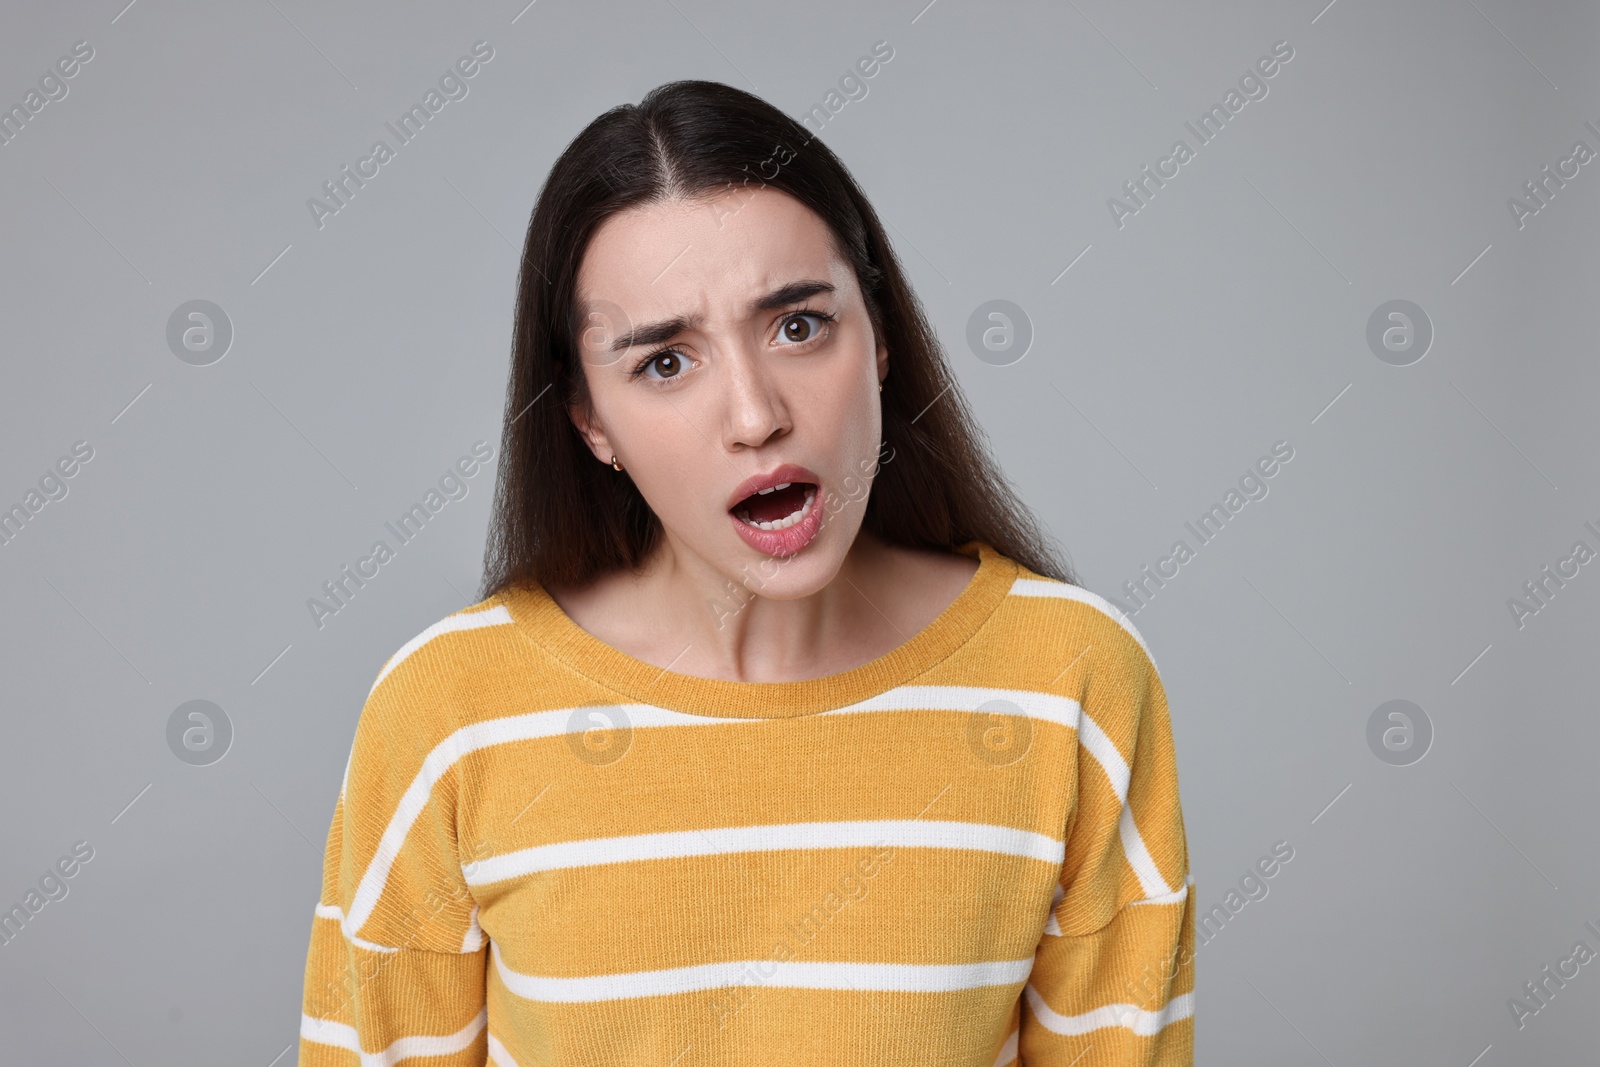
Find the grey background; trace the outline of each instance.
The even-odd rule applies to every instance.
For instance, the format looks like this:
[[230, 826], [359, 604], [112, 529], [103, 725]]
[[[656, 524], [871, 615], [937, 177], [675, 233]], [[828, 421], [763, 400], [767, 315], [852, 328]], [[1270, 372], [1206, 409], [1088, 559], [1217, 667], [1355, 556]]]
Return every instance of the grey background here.
[[[482, 474], [320, 631], [305, 604], [480, 438], [497, 448], [520, 239], [539, 185], [560, 148], [597, 113], [679, 76], [749, 87], [798, 117], [880, 38], [896, 55], [823, 130], [883, 214], [1001, 462], [1097, 592], [1114, 597], [1281, 439], [1295, 458], [1136, 615], [1169, 690], [1198, 904], [1209, 909], [1278, 840], [1295, 858], [1198, 953], [1198, 1063], [1565, 1064], [1593, 1058], [1600, 964], [1590, 964], [1519, 1031], [1505, 1002], [1600, 922], [1594, 662], [1600, 566], [1590, 564], [1520, 629], [1506, 602], [1600, 523], [1594, 317], [1597, 165], [1589, 165], [1519, 230], [1505, 202], [1600, 123], [1592, 5], [1501, 1], [1182, 4], [819, 3], [756, 7], [704, 1], [351, 4], [113, 2], [7, 6], [0, 38], [0, 103], [10, 106], [78, 39], [96, 56], [0, 155], [5, 390], [0, 395], [0, 504], [10, 507], [79, 439], [95, 456], [0, 554], [1, 902], [9, 908], [79, 839], [96, 855], [0, 954], [0, 1048], [7, 1063], [290, 1064], [324, 839], [358, 710], [384, 658], [429, 623], [475, 598], [493, 473]], [[496, 55], [441, 114], [320, 231], [304, 204], [479, 39]], [[1255, 101], [1120, 230], [1105, 205], [1280, 39], [1296, 51]], [[978, 360], [964, 342], [968, 314], [991, 298], [1021, 305], [1035, 332], [1027, 357], [1005, 367]], [[214, 700], [233, 722], [232, 750], [210, 767], [182, 763], [166, 746], [167, 717], [193, 699]], [[1436, 331], [1425, 359], [1395, 368], [1367, 348], [1367, 316], [1397, 297], [1420, 304]], [[225, 359], [196, 368], [167, 349], [167, 317], [192, 298], [220, 304], [236, 332]], [[1367, 748], [1367, 717], [1389, 699], [1415, 701], [1434, 726], [1427, 758], [1397, 768]]]

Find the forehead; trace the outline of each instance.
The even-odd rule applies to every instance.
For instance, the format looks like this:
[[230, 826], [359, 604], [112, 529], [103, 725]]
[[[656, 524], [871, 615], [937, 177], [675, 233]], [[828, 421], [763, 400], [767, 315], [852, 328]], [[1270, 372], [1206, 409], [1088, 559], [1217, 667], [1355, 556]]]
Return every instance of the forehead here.
[[675, 199], [637, 206], [609, 217], [598, 229], [586, 249], [576, 282], [579, 305], [605, 301], [621, 306], [635, 322], [680, 313], [715, 314], [744, 308], [750, 300], [798, 278], [820, 278], [832, 282], [842, 294], [854, 290], [854, 273], [838, 251], [831, 231], [821, 217], [790, 195], [767, 187], [692, 199]]

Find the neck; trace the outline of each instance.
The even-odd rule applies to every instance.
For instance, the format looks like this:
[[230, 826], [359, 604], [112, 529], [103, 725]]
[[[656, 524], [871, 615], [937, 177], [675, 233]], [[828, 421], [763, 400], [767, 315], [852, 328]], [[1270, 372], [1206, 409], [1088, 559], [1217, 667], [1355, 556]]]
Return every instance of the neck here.
[[[890, 591], [903, 575], [904, 553], [861, 530], [832, 580], [814, 593], [793, 599], [773, 600], [728, 579], [710, 563], [664, 536], [649, 560], [635, 572], [608, 575], [588, 591], [552, 595], [580, 626], [619, 650], [674, 672], [738, 681], [779, 681], [817, 677], [845, 670], [901, 644], [917, 629], [896, 626]], [[760, 582], [752, 577], [749, 585], [759, 590]]]

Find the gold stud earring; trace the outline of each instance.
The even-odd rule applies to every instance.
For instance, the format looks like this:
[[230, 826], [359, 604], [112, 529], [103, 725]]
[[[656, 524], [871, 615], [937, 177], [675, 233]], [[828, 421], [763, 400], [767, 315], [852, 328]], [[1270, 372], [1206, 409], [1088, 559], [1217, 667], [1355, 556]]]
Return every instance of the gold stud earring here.
[[611, 457], [611, 465], [614, 470], [619, 471], [623, 470], [623, 468], [618, 461], [617, 457], [614, 453]]
[[880, 382], [879, 390], [880, 394], [883, 392], [884, 387], [882, 382]]

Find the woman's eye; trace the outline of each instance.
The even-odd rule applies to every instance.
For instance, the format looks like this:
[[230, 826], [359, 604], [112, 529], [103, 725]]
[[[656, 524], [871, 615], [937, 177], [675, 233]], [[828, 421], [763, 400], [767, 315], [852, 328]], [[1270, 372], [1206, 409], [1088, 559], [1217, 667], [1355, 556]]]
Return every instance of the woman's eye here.
[[683, 358], [675, 352], [664, 352], [651, 357], [642, 368], [647, 376], [658, 379], [665, 379], [677, 376], [683, 369]]
[[[780, 334], [786, 341], [798, 344], [811, 340], [820, 334], [828, 320], [826, 316], [814, 313], [798, 313], [787, 318], [780, 329]], [[814, 326], [811, 320], [816, 321]]]

